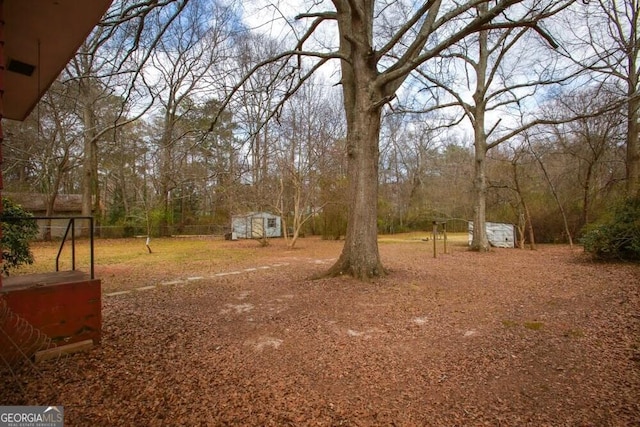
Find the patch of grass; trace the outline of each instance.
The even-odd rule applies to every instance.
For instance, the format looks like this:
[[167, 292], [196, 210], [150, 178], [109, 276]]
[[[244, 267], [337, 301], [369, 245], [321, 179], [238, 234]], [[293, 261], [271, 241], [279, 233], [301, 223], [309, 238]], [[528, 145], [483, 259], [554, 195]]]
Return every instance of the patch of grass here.
[[507, 327], [508, 328], [513, 328], [519, 325], [518, 324], [518, 323], [514, 321], [510, 320], [503, 320], [502, 322], [503, 326]]
[[[145, 245], [145, 239], [96, 239], [94, 243], [94, 257], [96, 266], [110, 266], [114, 265], [135, 266], [146, 268], [157, 266], [178, 265], [185, 263], [214, 263], [218, 260], [231, 261], [242, 261], [253, 257], [260, 248], [256, 246], [252, 248], [244, 245], [234, 245], [221, 240], [165, 238], [151, 239], [150, 246], [153, 253], [149, 253]], [[37, 242], [32, 245], [35, 263], [19, 270], [19, 274], [26, 274], [53, 271], [55, 267], [56, 258], [59, 248], [60, 242]], [[85, 270], [89, 267], [90, 254], [88, 240], [79, 240], [76, 244], [76, 269]], [[67, 241], [61, 254], [60, 261], [60, 270], [71, 269], [71, 243]]]
[[[432, 234], [429, 230], [424, 232], [419, 232], [403, 233], [380, 235], [378, 237], [378, 241], [380, 244], [389, 243], [428, 243], [433, 246]], [[448, 244], [468, 244], [468, 233], [448, 233], [447, 238]], [[440, 237], [437, 241], [439, 245], [443, 244], [444, 240]]]
[[[422, 288], [420, 284], [412, 281], [407, 284], [407, 287], [412, 290], [419, 290]], [[437, 297], [437, 291], [435, 296]]]
[[542, 328], [544, 324], [542, 322], [538, 322], [534, 321], [532, 322], [525, 322], [524, 325], [525, 328], [528, 329], [536, 331], [542, 329]]
[[584, 332], [578, 329], [571, 329], [564, 332], [563, 335], [564, 336], [568, 338], [579, 338], [584, 336]]

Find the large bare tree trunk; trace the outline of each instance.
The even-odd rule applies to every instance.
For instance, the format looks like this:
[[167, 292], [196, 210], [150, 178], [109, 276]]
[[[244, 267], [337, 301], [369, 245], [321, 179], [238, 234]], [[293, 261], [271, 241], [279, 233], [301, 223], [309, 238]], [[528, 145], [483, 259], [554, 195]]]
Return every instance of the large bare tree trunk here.
[[348, 187], [348, 222], [343, 249], [338, 261], [329, 271], [329, 275], [347, 274], [360, 279], [367, 279], [385, 274], [379, 255], [377, 240], [377, 214], [379, 139], [382, 107], [387, 96], [384, 86], [379, 84], [377, 66], [373, 56], [372, 42], [373, 2], [362, 2], [357, 9], [352, 9], [353, 5], [345, 1], [335, 1], [338, 12], [338, 25], [340, 32], [340, 49], [346, 59], [341, 60], [343, 97], [347, 123]]
[[474, 178], [473, 182], [474, 194], [474, 205], [473, 203], [474, 219], [471, 248], [474, 251], [486, 252], [490, 250], [490, 246], [486, 232], [486, 197], [487, 189], [486, 166], [486, 143], [479, 142], [476, 135], [476, 140], [474, 168]]
[[354, 115], [355, 120], [349, 127], [348, 138], [348, 154], [349, 202], [348, 223], [343, 250], [337, 262], [331, 269], [329, 274], [348, 274], [361, 279], [383, 275], [385, 272], [380, 260], [378, 249], [377, 238], [378, 156], [378, 140], [380, 128], [380, 109], [358, 109]]
[[[485, 252], [489, 251], [490, 247], [486, 231], [486, 198], [487, 188], [486, 167], [487, 137], [485, 129], [485, 122], [487, 81], [488, 58], [489, 54], [488, 43], [488, 31], [480, 31], [478, 40], [479, 56], [475, 68], [477, 81], [474, 95], [473, 120], [475, 153], [473, 186], [474, 190], [474, 222], [471, 249], [476, 251]], [[486, 13], [488, 5], [482, 4], [477, 7], [479, 12]]]

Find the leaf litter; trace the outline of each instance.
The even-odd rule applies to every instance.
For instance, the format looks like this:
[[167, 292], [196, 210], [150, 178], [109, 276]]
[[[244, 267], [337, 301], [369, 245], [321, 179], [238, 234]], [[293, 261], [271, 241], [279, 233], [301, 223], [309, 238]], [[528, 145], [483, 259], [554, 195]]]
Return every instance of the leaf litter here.
[[[202, 279], [179, 283], [170, 266], [154, 267], [153, 278], [176, 284], [103, 298], [103, 333], [101, 346], [0, 380], [0, 402], [5, 405], [56, 404], [65, 406], [65, 426], [190, 425], [388, 425], [627, 426], [640, 421], [640, 266], [632, 264], [601, 264], [589, 262], [581, 251], [562, 246], [541, 246], [538, 251], [496, 249], [487, 254], [470, 253], [462, 247], [433, 259], [430, 246], [417, 243], [388, 243], [380, 247], [383, 262], [391, 274], [367, 284], [343, 277], [310, 280], [328, 265], [312, 261], [337, 258], [341, 243], [304, 239], [297, 250], [290, 250], [277, 241], [258, 253], [251, 270], [250, 259], [233, 270], [249, 269], [233, 275], [203, 274], [201, 261], [190, 270], [186, 260], [179, 270]], [[151, 287], [144, 270], [131, 265], [121, 274], [131, 288], [137, 282]], [[258, 267], [281, 263], [265, 270]]]

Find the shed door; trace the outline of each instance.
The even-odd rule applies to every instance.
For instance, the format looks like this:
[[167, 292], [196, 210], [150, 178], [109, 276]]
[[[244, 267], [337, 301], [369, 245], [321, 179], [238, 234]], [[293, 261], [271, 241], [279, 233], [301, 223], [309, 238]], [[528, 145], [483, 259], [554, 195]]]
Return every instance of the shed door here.
[[254, 238], [260, 238], [264, 237], [264, 219], [260, 217], [252, 217], [251, 220], [251, 237]]

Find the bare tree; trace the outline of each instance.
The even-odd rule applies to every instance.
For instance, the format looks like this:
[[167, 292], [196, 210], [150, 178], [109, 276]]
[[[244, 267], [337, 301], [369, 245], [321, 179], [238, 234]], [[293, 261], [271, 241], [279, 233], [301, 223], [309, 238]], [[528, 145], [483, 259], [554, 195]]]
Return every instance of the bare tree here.
[[[101, 205], [98, 179], [99, 149], [98, 144], [102, 136], [114, 129], [136, 120], [152, 105], [152, 97], [148, 96], [148, 92], [140, 91], [140, 80], [141, 72], [157, 42], [168, 26], [178, 16], [189, 0], [166, 0], [162, 1], [125, 0], [115, 2], [99, 24], [83, 44], [66, 69], [67, 79], [76, 81], [78, 89], [78, 106], [84, 129], [84, 151], [82, 189], [82, 214], [86, 216], [91, 215]], [[113, 95], [116, 91], [120, 92], [122, 103], [111, 116], [111, 121], [102, 120], [96, 113], [98, 103], [106, 97]], [[130, 115], [131, 105], [140, 100], [146, 103], [146, 107], [139, 108], [137, 114]], [[161, 25], [155, 26], [149, 25], [150, 17], [159, 15], [161, 10], [163, 18]]]
[[598, 85], [609, 82], [616, 86], [617, 81], [621, 89], [617, 97], [612, 100], [612, 108], [616, 108], [616, 104], [621, 103], [626, 107], [626, 165], [627, 195], [632, 196], [640, 195], [640, 148], [639, 144], [640, 108], [640, 65], [639, 61], [640, 47], [640, 0], [595, 0], [575, 4], [576, 8], [571, 8], [565, 16], [565, 39], [562, 43], [567, 56], [590, 72]]
[[238, 52], [237, 59], [237, 66], [241, 73], [251, 75], [239, 91], [237, 99], [238, 103], [233, 107], [248, 145], [249, 155], [247, 161], [250, 174], [248, 178], [258, 194], [259, 204], [266, 202], [262, 184], [267, 184], [270, 166], [273, 167], [274, 137], [276, 132], [269, 120], [279, 100], [278, 92], [286, 90], [283, 84], [287, 76], [283, 74], [281, 64], [277, 63], [270, 63], [251, 72], [255, 65], [276, 54], [278, 48], [275, 41], [254, 34], [246, 34], [238, 40], [236, 48]]
[[[7, 176], [7, 190], [35, 192], [44, 198], [45, 216], [54, 216], [54, 208], [65, 179], [80, 163], [82, 129], [80, 121], [75, 113], [74, 91], [69, 84], [62, 84], [58, 78], [52, 85], [25, 122], [8, 126], [8, 136], [4, 142], [8, 149], [6, 158]], [[12, 182], [11, 170], [15, 167], [24, 168], [23, 162], [27, 163], [30, 177], [22, 182]], [[51, 240], [51, 220], [48, 220], [42, 234], [45, 240]], [[20, 155], [19, 147], [28, 148], [27, 156]], [[26, 179], [20, 171], [18, 178]]]
[[[317, 59], [313, 66], [305, 68], [297, 82], [291, 85], [290, 95], [317, 69], [332, 58], [340, 61], [343, 102], [347, 125], [348, 186], [349, 210], [345, 243], [340, 257], [327, 274], [332, 275], [347, 274], [364, 279], [386, 274], [380, 259], [377, 242], [377, 213], [379, 138], [382, 110], [394, 97], [407, 78], [414, 70], [466, 37], [478, 31], [526, 25], [533, 26], [539, 17], [530, 11], [547, 9], [543, 3], [517, 0], [501, 0], [490, 3], [485, 9], [476, 7], [483, 2], [474, 1], [460, 2], [429, 1], [418, 3], [401, 1], [384, 4], [368, 0], [332, 0], [333, 8], [324, 9], [324, 3], [313, 4], [308, 11], [297, 15], [298, 19], [310, 22], [299, 38], [295, 48], [259, 64], [255, 68], [285, 58], [295, 65], [303, 63], [303, 57]], [[335, 48], [327, 48], [324, 42], [320, 48], [314, 36], [324, 23], [335, 24], [338, 30], [338, 42]], [[238, 83], [237, 89], [246, 82], [246, 78]]]
[[582, 227], [590, 222], [593, 201], [601, 197], [602, 192], [610, 190], [615, 183], [620, 177], [616, 176], [619, 169], [616, 165], [616, 157], [617, 147], [623, 145], [624, 138], [621, 134], [624, 116], [621, 108], [594, 114], [612, 103], [612, 95], [610, 91], [585, 90], [573, 96], [566, 96], [557, 100], [550, 109], [561, 114], [577, 116], [576, 120], [565, 124], [550, 126], [551, 130], [560, 149], [574, 158], [576, 166], [574, 175], [582, 194], [580, 222], [577, 226]]
[[532, 171], [536, 169], [537, 163], [529, 151], [528, 146], [520, 141], [514, 140], [493, 150], [489, 159], [493, 166], [490, 170], [491, 177], [490, 186], [494, 193], [503, 191], [507, 193], [503, 197], [513, 210], [514, 216], [513, 220], [516, 224], [518, 235], [516, 240], [519, 248], [523, 249], [528, 242], [530, 249], [536, 250], [534, 227], [529, 203], [529, 199], [534, 197], [532, 187], [538, 186], [538, 180], [532, 176]]
[[[543, 159], [542, 153], [538, 150], [543, 147], [540, 143], [537, 147], [532, 143], [530, 135], [526, 134], [524, 136], [529, 150], [533, 155], [544, 175], [544, 177], [547, 183], [560, 212], [563, 222], [565, 234], [570, 246], [573, 247], [573, 240], [571, 228], [569, 224], [568, 215], [562, 200], [561, 199], [560, 194], [549, 171], [549, 167]], [[550, 144], [546, 144], [547, 148]]]
[[536, 250], [535, 235], [530, 210], [522, 186], [521, 174], [519, 172], [519, 167], [521, 160], [525, 155], [525, 151], [521, 148], [514, 150], [514, 157], [511, 160], [511, 164], [514, 187], [518, 200], [517, 204], [518, 212], [519, 246], [521, 248], [523, 248], [528, 238], [530, 249]]
[[279, 187], [277, 193], [276, 211], [282, 216], [284, 236], [289, 247], [294, 247], [305, 224], [319, 214], [328, 202], [320, 199], [319, 194], [321, 175], [320, 165], [328, 147], [334, 145], [340, 137], [342, 117], [332, 108], [334, 103], [327, 99], [332, 93], [323, 94], [323, 86], [316, 82], [310, 82], [293, 96], [291, 103], [284, 108], [277, 127], [279, 131], [275, 151], [279, 181]]
[[[435, 87], [448, 93], [451, 100], [437, 103], [428, 110], [460, 107], [473, 128], [475, 155], [473, 233], [471, 248], [478, 251], [487, 251], [490, 247], [485, 228], [488, 181], [486, 170], [486, 158], [489, 151], [521, 132], [541, 122], [533, 118], [521, 120], [518, 116], [527, 114], [520, 111], [543, 87], [559, 83], [567, 78], [555, 70], [555, 55], [545, 45], [557, 46], [552, 37], [541, 27], [543, 19], [553, 16], [568, 6], [569, 2], [559, 2], [552, 4], [538, 4], [537, 8], [529, 10], [529, 14], [526, 18], [530, 25], [517, 26], [492, 30], [484, 29], [475, 35], [462, 40], [442, 54], [443, 60], [453, 63], [447, 67], [450, 71], [443, 76], [443, 64], [434, 70], [419, 70], [427, 88]], [[479, 3], [475, 10], [479, 16], [487, 12], [488, 3]], [[468, 99], [463, 95], [470, 92], [472, 96]]]
[[[380, 147], [380, 196], [379, 211], [380, 221], [385, 225], [385, 231], [392, 232], [403, 229], [410, 224], [414, 226], [427, 222], [430, 228], [433, 220], [453, 215], [452, 211], [445, 206], [450, 201], [456, 198], [456, 185], [455, 176], [450, 176], [444, 171], [447, 167], [444, 157], [446, 134], [442, 129], [436, 129], [434, 124], [437, 120], [424, 120], [423, 115], [395, 114], [386, 114], [382, 123]], [[439, 182], [441, 178], [451, 180], [449, 185]], [[447, 193], [438, 191], [444, 186]]]
[[[155, 97], [160, 101], [162, 109], [158, 124], [160, 129], [158, 141], [158, 189], [161, 214], [160, 235], [169, 235], [168, 224], [170, 213], [170, 195], [172, 190], [181, 186], [179, 172], [183, 170], [184, 164], [194, 144], [185, 137], [196, 130], [177, 125], [197, 106], [196, 98], [211, 90], [209, 78], [214, 67], [226, 59], [226, 40], [229, 35], [228, 27], [230, 15], [224, 7], [210, 6], [202, 0], [191, 0], [189, 6], [184, 9], [180, 18], [167, 28], [163, 37], [159, 39], [150, 61], [150, 67], [146, 72], [153, 75], [145, 78], [150, 84]], [[162, 20], [155, 25], [162, 26]], [[203, 16], [209, 17], [203, 21]]]
[[[356, 277], [367, 277], [379, 272], [379, 261], [373, 266], [374, 254], [362, 254], [358, 246], [378, 249], [366, 239], [373, 239], [361, 230], [367, 226], [357, 222], [371, 223], [372, 219], [362, 221], [362, 212], [365, 208], [358, 209], [358, 202], [370, 197], [375, 200], [374, 194], [369, 195], [361, 179], [367, 179], [365, 164], [371, 163], [367, 155], [373, 151], [373, 157], [377, 155], [370, 141], [377, 141], [377, 136], [366, 132], [379, 128], [376, 108], [397, 90], [410, 72], [431, 58], [443, 52], [472, 33], [479, 30], [481, 50], [489, 48], [486, 39], [492, 27], [488, 23], [493, 21], [493, 26], [500, 26], [494, 17], [504, 14], [517, 23], [525, 22], [535, 27], [539, 19], [561, 7], [537, 4], [535, 10], [524, 7], [520, 9], [521, 16], [509, 16], [508, 8], [515, 2], [499, 2], [493, 5], [469, 3], [448, 10], [444, 9], [442, 15], [438, 16], [442, 5], [438, 2], [424, 4], [425, 9], [418, 12], [423, 15], [413, 14], [407, 24], [413, 24], [422, 20], [415, 39], [404, 52], [399, 52], [397, 43], [405, 34], [403, 29], [385, 45], [381, 52], [391, 53], [398, 59], [382, 73], [374, 72], [370, 58], [384, 58], [362, 36], [352, 34], [360, 20], [352, 21], [361, 16], [345, 5], [341, 5], [348, 12], [349, 21], [339, 15], [338, 23], [341, 30], [341, 54], [348, 56], [343, 61], [343, 85], [348, 122], [351, 115], [353, 129], [357, 135], [350, 147], [356, 172], [352, 175], [352, 186], [350, 194], [355, 196], [354, 208], [350, 223], [356, 226], [350, 242], [348, 230], [345, 250], [332, 272], [338, 272], [351, 268]], [[488, 52], [480, 52], [480, 58], [475, 64], [478, 83], [474, 97], [476, 109], [474, 113], [474, 126], [480, 135], [485, 135], [484, 113], [486, 106]], [[454, 28], [453, 32], [439, 38], [434, 48], [428, 42], [433, 36], [438, 36], [448, 28], [443, 18], [454, 18], [450, 15], [467, 18], [461, 26]], [[477, 178], [479, 187], [484, 183], [481, 171]], [[484, 205], [478, 204], [477, 215], [483, 213]], [[358, 265], [351, 266], [351, 251]], [[367, 110], [365, 117], [358, 117], [361, 110]], [[367, 142], [362, 141], [360, 135], [365, 135]], [[484, 226], [473, 227], [484, 231]], [[363, 85], [367, 91], [359, 90]], [[367, 130], [360, 128], [364, 124]], [[341, 25], [342, 20], [347, 21]]]

